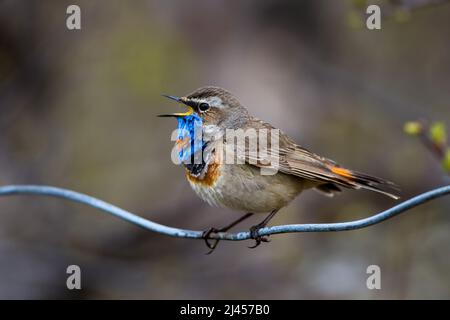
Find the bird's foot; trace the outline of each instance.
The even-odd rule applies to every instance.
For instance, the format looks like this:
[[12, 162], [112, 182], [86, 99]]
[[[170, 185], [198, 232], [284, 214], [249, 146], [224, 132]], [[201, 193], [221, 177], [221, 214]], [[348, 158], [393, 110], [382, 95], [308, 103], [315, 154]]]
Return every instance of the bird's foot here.
[[251, 227], [250, 230], [251, 238], [255, 240], [255, 244], [253, 246], [247, 247], [253, 249], [257, 247], [263, 242], [270, 242], [268, 236], [262, 236], [258, 234], [259, 229], [260, 229], [266, 226], [267, 225], [262, 223]]
[[218, 239], [213, 239], [214, 242], [210, 242], [211, 238], [210, 240], [211, 233], [212, 234], [224, 231], [213, 227], [203, 232], [202, 237], [204, 239], [206, 246], [211, 250], [206, 253], [208, 255], [212, 253], [216, 248], [220, 240]]

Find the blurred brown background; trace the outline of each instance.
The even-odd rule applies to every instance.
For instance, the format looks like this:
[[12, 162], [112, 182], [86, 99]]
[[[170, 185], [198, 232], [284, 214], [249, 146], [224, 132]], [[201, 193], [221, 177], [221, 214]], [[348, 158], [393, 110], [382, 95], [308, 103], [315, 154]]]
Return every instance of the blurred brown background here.
[[[117, 1], [0, 1], [0, 184], [46, 184], [74, 189], [105, 200], [160, 223], [183, 228], [202, 230], [226, 224], [238, 216], [235, 212], [210, 207], [194, 195], [184, 178], [183, 169], [170, 162], [171, 136], [176, 121], [156, 118], [157, 114], [179, 109], [159, 94], [183, 95], [203, 85], [219, 85], [233, 92], [252, 113], [283, 129], [301, 145], [350, 167], [392, 180], [401, 186], [403, 199], [449, 182], [439, 165], [417, 140], [402, 133], [403, 122], [423, 117], [450, 123], [450, 41], [450, 5], [431, 6], [400, 14], [383, 16], [382, 31], [370, 31], [361, 26], [365, 1]], [[272, 242], [254, 250], [246, 249], [252, 242], [222, 242], [214, 254], [207, 256], [203, 241], [176, 239], [154, 234], [82, 205], [56, 199], [23, 196], [0, 198], [0, 298], [138, 298], [151, 299], [264, 298], [285, 299], [316, 298], [450, 298], [449, 212], [450, 198], [442, 198], [377, 226], [357, 231], [321, 234], [295, 234], [272, 236]], [[375, 193], [351, 191], [331, 200], [311, 191], [303, 194], [273, 220], [273, 224], [343, 221], [365, 217], [394, 205], [394, 201]], [[77, 263], [82, 269], [82, 291], [66, 290], [66, 266]], [[366, 289], [366, 267], [374, 263], [382, 267], [382, 291]], [[81, 7], [82, 30], [66, 30], [66, 6], [75, 3]], [[262, 219], [258, 216], [237, 229], [243, 230]], [[392, 10], [390, 3], [382, 2], [382, 12]]]

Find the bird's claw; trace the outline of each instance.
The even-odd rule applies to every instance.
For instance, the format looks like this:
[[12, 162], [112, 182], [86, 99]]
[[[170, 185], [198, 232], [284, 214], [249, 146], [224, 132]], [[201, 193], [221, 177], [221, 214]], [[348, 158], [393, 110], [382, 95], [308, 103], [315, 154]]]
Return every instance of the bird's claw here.
[[251, 246], [247, 248], [253, 249], [257, 247], [263, 242], [270, 242], [270, 238], [269, 240], [268, 236], [262, 236], [258, 234], [258, 230], [265, 226], [259, 225], [257, 225], [250, 228], [250, 232], [251, 238], [255, 240], [255, 244], [252, 246]]
[[213, 243], [212, 243], [208, 240], [212, 240], [209, 238], [211, 234], [220, 232], [221, 230], [213, 227], [209, 229], [203, 232], [202, 237], [204, 239], [206, 246], [211, 250], [206, 253], [206, 255], [212, 254], [211, 253], [214, 251], [218, 244], [220, 240], [216, 239], [215, 238]]

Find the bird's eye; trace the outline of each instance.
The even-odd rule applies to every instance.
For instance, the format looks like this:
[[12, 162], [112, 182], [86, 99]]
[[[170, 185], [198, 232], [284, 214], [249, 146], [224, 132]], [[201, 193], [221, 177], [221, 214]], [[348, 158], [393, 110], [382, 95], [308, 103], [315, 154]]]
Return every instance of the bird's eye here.
[[208, 103], [202, 102], [204, 103], [200, 103], [198, 107], [199, 111], [202, 112], [207, 112], [205, 111], [209, 110], [210, 107]]

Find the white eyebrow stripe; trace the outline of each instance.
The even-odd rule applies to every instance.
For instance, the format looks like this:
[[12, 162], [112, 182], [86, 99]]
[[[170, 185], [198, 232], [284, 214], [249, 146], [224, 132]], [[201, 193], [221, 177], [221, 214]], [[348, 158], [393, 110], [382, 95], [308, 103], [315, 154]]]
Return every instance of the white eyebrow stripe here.
[[223, 100], [220, 97], [216, 96], [212, 96], [214, 97], [200, 98], [191, 98], [190, 100], [194, 102], [199, 104], [203, 102], [205, 102], [209, 104], [210, 106], [218, 108], [224, 108]]
[[210, 97], [205, 100], [211, 105], [209, 106], [211, 106], [219, 108], [223, 108], [224, 107], [222, 99], [220, 97], [214, 96], [215, 97]]

